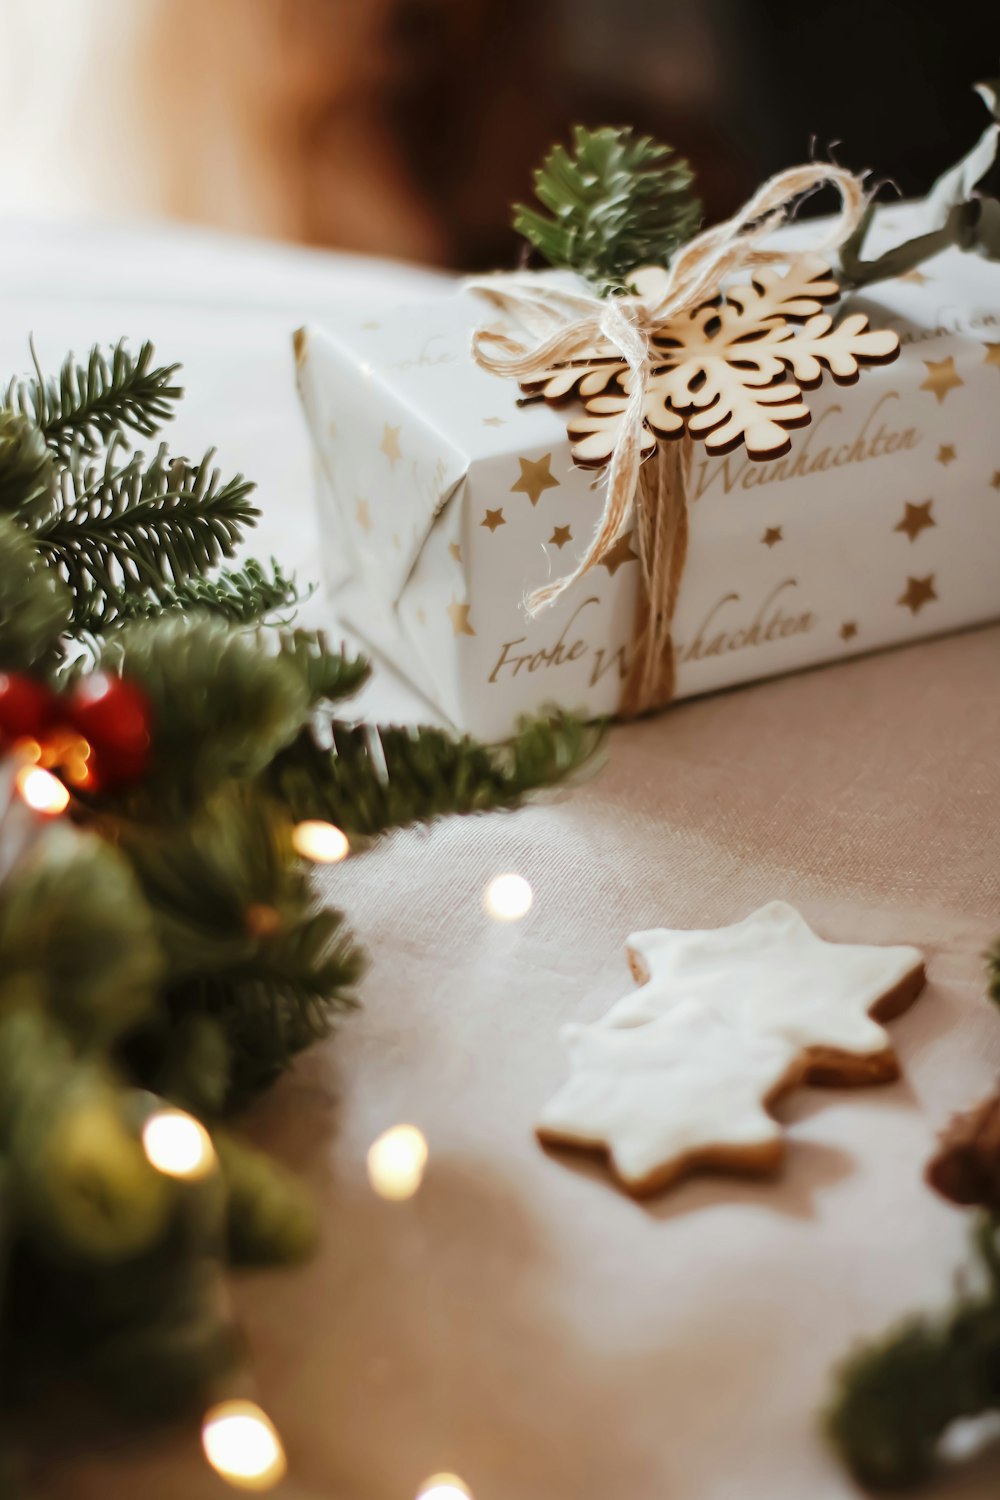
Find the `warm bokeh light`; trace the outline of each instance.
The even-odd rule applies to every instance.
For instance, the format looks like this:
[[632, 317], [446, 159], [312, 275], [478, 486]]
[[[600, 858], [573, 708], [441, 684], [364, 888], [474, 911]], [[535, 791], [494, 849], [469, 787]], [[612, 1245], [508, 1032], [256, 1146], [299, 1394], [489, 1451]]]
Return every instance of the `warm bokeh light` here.
[[349, 852], [349, 843], [344, 833], [334, 825], [320, 820], [306, 820], [297, 824], [293, 830], [292, 837], [294, 847], [300, 855], [317, 863], [335, 863], [344, 859]]
[[533, 891], [527, 880], [515, 873], [506, 873], [497, 876], [486, 887], [483, 897], [483, 904], [487, 913], [497, 921], [508, 922], [519, 920], [530, 910], [533, 900]]
[[466, 1484], [455, 1474], [441, 1473], [433, 1476], [424, 1482], [417, 1493], [416, 1500], [472, 1500], [471, 1492]]
[[35, 765], [21, 767], [16, 776], [17, 790], [25, 803], [35, 811], [53, 816], [63, 813], [70, 800], [69, 793], [63, 784], [47, 770]]
[[220, 1476], [238, 1488], [261, 1491], [271, 1488], [284, 1477], [287, 1465], [283, 1447], [274, 1425], [262, 1410], [252, 1402], [234, 1399], [214, 1407], [205, 1416], [202, 1429], [202, 1446], [209, 1464]]
[[404, 1124], [391, 1128], [378, 1137], [369, 1150], [367, 1160], [369, 1181], [373, 1189], [379, 1196], [392, 1201], [403, 1201], [413, 1196], [421, 1185], [428, 1156], [427, 1142], [421, 1131], [414, 1126]]
[[213, 1170], [216, 1164], [216, 1154], [210, 1137], [204, 1126], [192, 1116], [179, 1109], [169, 1108], [158, 1110], [147, 1118], [142, 1131], [142, 1143], [147, 1158], [153, 1167], [168, 1176], [193, 1180], [203, 1178]]

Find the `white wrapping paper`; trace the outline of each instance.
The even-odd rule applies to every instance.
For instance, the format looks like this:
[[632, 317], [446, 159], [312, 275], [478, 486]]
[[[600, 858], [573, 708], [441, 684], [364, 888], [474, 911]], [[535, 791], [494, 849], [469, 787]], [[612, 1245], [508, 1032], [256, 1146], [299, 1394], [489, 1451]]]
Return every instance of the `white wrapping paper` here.
[[[531, 620], [523, 605], [531, 589], [565, 572], [603, 509], [600, 480], [570, 460], [563, 412], [541, 403], [519, 407], [517, 384], [481, 371], [469, 354], [472, 328], [496, 320], [495, 311], [469, 291], [447, 300], [341, 318], [335, 325], [304, 329], [296, 338], [300, 390], [318, 460], [323, 566], [337, 615], [457, 727], [491, 740], [508, 735], [521, 715], [555, 704], [596, 716], [615, 712], [627, 668], [639, 570], [629, 537], [550, 609]], [[845, 301], [901, 335], [903, 353], [895, 364], [866, 370], [853, 388], [826, 381], [807, 395], [813, 423], [793, 434], [789, 455], [757, 464], [741, 450], [717, 459], [697, 448], [690, 492], [690, 545], [674, 626], [680, 698], [969, 625], [1000, 615], [1000, 264], [950, 249], [921, 268]], [[876, 247], [911, 227], [900, 207], [872, 235]], [[794, 248], [804, 239], [797, 228], [785, 232]]]

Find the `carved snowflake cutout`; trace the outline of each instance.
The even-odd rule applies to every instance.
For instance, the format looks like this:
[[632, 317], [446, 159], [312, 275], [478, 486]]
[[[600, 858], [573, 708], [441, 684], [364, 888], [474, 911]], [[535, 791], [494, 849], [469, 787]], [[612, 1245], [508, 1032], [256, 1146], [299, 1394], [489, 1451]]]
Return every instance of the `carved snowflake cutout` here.
[[[750, 458], [771, 459], [789, 451], [788, 431], [812, 420], [801, 392], [818, 384], [826, 371], [842, 384], [857, 380], [861, 365], [888, 362], [899, 354], [899, 339], [893, 331], [870, 329], [865, 315], [853, 312], [836, 324], [822, 306], [837, 299], [840, 290], [824, 261], [806, 254], [792, 262], [783, 276], [771, 268], [759, 269], [750, 285], [732, 288], [725, 297], [657, 325], [650, 338], [652, 372], [648, 375], [644, 406], [644, 455], [652, 451], [657, 438], [697, 437], [716, 455], [745, 443]], [[575, 394], [583, 401], [584, 413], [567, 424], [575, 461], [589, 467], [609, 462], [635, 376], [610, 344], [601, 342], [571, 365], [546, 370], [523, 387], [555, 403]], [[653, 299], [666, 273], [653, 268], [637, 274], [637, 291], [646, 301]]]

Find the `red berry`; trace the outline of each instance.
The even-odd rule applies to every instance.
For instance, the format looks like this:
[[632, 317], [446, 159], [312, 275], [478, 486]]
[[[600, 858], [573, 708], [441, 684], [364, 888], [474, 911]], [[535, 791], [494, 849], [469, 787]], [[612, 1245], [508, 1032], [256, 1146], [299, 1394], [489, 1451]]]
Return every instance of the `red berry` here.
[[0, 738], [9, 743], [24, 738], [41, 739], [59, 716], [59, 705], [57, 697], [47, 685], [20, 674], [0, 673]]
[[139, 688], [127, 681], [104, 673], [96, 673], [78, 681], [70, 694], [68, 708], [70, 722], [91, 745], [97, 762], [97, 776], [104, 785], [121, 784], [138, 779], [147, 767], [150, 750], [150, 718], [147, 700]]

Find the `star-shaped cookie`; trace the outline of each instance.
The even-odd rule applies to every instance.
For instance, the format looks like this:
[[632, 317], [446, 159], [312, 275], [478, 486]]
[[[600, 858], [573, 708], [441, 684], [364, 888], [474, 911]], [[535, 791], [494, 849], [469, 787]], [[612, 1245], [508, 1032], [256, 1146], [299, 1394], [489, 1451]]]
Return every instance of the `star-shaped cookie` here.
[[628, 941], [629, 963], [640, 988], [619, 1002], [596, 1024], [563, 1029], [573, 1074], [541, 1114], [536, 1133], [546, 1142], [605, 1149], [620, 1180], [635, 1196], [654, 1191], [690, 1171], [707, 1167], [747, 1171], [774, 1170], [783, 1155], [782, 1135], [767, 1107], [780, 1095], [801, 1082], [859, 1084], [896, 1078], [899, 1067], [881, 1022], [900, 1013], [918, 994], [925, 979], [922, 955], [915, 948], [832, 944], [817, 937], [791, 905], [774, 901], [730, 927], [701, 931], [661, 929], [634, 934]]
[[800, 1080], [802, 1068], [795, 1046], [779, 1037], [744, 1034], [735, 1047], [732, 1027], [711, 1008], [696, 999], [683, 999], [655, 1019], [639, 1026], [567, 1025], [563, 1031], [573, 1075], [543, 1110], [536, 1131], [543, 1141], [606, 1150], [617, 1177], [636, 1197], [660, 1189], [690, 1171], [715, 1167], [756, 1173], [776, 1170], [782, 1159], [785, 1147], [780, 1127], [766, 1107]]
[[700, 931], [660, 929], [633, 934], [626, 943], [630, 967], [641, 988], [612, 1007], [603, 1025], [633, 1025], [655, 1018], [682, 998], [695, 996], [716, 1007], [720, 1015], [743, 1028], [785, 1037], [806, 1053], [808, 1081], [842, 1084], [875, 1082], [898, 1077], [898, 1064], [887, 1033], [879, 1023], [901, 1014], [913, 1001], [925, 983], [924, 961], [918, 949], [828, 942], [818, 937], [789, 903], [773, 901], [731, 926]]

